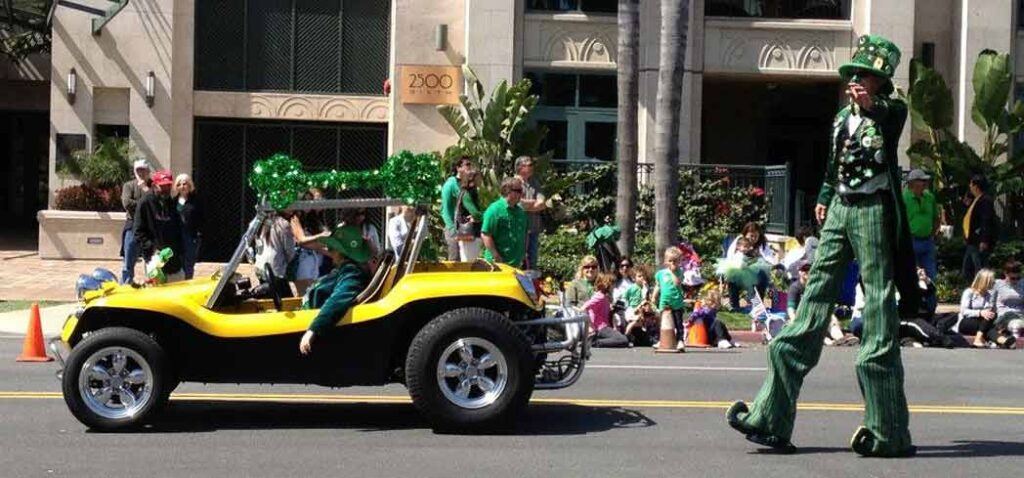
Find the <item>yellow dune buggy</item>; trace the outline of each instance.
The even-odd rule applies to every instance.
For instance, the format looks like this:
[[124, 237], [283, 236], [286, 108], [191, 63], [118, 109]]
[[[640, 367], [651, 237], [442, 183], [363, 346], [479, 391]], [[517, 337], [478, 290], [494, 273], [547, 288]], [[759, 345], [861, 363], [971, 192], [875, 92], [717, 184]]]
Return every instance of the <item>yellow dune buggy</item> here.
[[[118, 285], [112, 272], [101, 270], [80, 277], [76, 288], [82, 306], [66, 320], [60, 337], [48, 343], [60, 362], [63, 394], [71, 413], [86, 426], [101, 430], [129, 429], [143, 424], [157, 413], [180, 382], [284, 384], [314, 384], [332, 387], [404, 383], [415, 405], [435, 428], [455, 430], [479, 429], [510, 421], [528, 402], [533, 390], [565, 388], [578, 381], [589, 355], [586, 317], [564, 306], [544, 306], [533, 279], [512, 267], [484, 262], [462, 263], [417, 261], [428, 231], [428, 216], [417, 215], [400, 257], [385, 253], [378, 261], [368, 286], [332, 332], [320, 338], [311, 356], [301, 356], [296, 345], [318, 310], [301, 310], [301, 298], [254, 299], [249, 279], [236, 272], [261, 225], [276, 213], [271, 207], [260, 206], [228, 263], [214, 277], [147, 287]], [[349, 199], [294, 202], [288, 209], [293, 211], [398, 206], [394, 200]]]

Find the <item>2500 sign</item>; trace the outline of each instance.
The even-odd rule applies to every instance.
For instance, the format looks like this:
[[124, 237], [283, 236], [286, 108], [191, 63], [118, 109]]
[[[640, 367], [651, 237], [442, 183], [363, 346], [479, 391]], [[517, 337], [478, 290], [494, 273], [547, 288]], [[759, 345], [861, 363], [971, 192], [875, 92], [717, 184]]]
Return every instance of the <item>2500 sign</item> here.
[[451, 66], [404, 65], [401, 71], [401, 78], [406, 79], [402, 84], [400, 94], [402, 103], [409, 104], [457, 104], [461, 87], [461, 73], [459, 67]]
[[426, 74], [419, 73], [415, 74], [408, 74], [410, 81], [408, 85], [409, 88], [438, 88], [438, 87], [446, 89], [451, 88], [454, 84], [454, 79], [451, 75], [445, 74]]

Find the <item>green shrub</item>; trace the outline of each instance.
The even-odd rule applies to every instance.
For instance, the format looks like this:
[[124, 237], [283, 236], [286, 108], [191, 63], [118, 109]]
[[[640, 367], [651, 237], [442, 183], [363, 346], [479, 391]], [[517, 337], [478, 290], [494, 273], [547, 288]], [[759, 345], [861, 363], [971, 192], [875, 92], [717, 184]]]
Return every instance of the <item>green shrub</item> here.
[[948, 239], [940, 237], [936, 241], [936, 260], [939, 271], [959, 272], [962, 268], [962, 263], [965, 250], [965, 243], [963, 237], [955, 237]]
[[962, 277], [961, 271], [944, 271], [939, 273], [934, 282], [936, 289], [936, 294], [939, 302], [948, 303], [959, 303], [960, 297], [962, 293], [969, 285], [967, 281]]
[[575, 275], [576, 269], [582, 257], [592, 252], [586, 249], [585, 235], [572, 231], [563, 229], [551, 234], [541, 234], [537, 269], [546, 277], [552, 277], [559, 284], [566, 281], [571, 281]]
[[123, 211], [119, 188], [95, 188], [84, 185], [64, 187], [57, 191], [55, 197], [55, 209], [62, 210], [93, 211], [99, 212]]
[[59, 164], [57, 168], [57, 174], [62, 178], [73, 178], [92, 188], [108, 188], [117, 187], [132, 178], [132, 167], [130, 157], [131, 148], [127, 139], [112, 137], [101, 141], [92, 152], [83, 150], [74, 152], [69, 159]]
[[1020, 261], [1024, 260], [1024, 240], [1012, 240], [1003, 242], [997, 244], [989, 260], [990, 267], [1000, 271], [1004, 263], [1011, 259]]

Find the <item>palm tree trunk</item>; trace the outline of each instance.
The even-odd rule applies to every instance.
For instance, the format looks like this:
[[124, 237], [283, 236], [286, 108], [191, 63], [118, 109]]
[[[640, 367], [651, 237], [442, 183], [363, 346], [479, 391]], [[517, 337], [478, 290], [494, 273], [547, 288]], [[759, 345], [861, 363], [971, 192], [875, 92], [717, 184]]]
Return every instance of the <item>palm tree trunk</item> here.
[[690, 0], [661, 0], [661, 15], [659, 71], [656, 105], [654, 184], [655, 188], [655, 243], [658, 260], [662, 255], [664, 250], [678, 241], [678, 193], [679, 133], [681, 118], [682, 91]]
[[616, 214], [616, 222], [622, 228], [618, 246], [620, 251], [624, 254], [632, 256], [635, 243], [637, 200], [638, 112], [639, 56], [639, 0], [618, 0], [618, 43], [617, 66], [618, 100], [617, 118], [618, 172]]

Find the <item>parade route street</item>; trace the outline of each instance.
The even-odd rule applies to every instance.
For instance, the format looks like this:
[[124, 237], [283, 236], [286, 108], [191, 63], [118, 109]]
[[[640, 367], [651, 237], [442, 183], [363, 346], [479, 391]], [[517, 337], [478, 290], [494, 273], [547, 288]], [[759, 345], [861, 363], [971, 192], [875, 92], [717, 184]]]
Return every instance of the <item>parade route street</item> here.
[[654, 355], [649, 349], [595, 350], [592, 365], [578, 384], [566, 390], [535, 393], [533, 404], [514, 429], [492, 435], [449, 435], [432, 433], [411, 405], [403, 387], [332, 389], [317, 387], [184, 384], [178, 388], [163, 416], [140, 433], [89, 433], [67, 410], [54, 377], [55, 364], [15, 364], [21, 339], [10, 335], [0, 339], [0, 477], [70, 476], [185, 477], [337, 476], [416, 477], [480, 476], [493, 477], [575, 476], [646, 477], [677, 476], [740, 477], [901, 477], [1019, 476], [1024, 470], [1024, 383], [1020, 370], [1020, 351], [904, 349], [912, 432], [919, 449], [917, 458], [892, 460], [862, 459], [849, 450], [848, 439], [861, 420], [860, 399], [853, 368], [857, 348], [826, 348], [820, 364], [806, 380], [794, 440], [801, 452], [790, 456], [763, 453], [724, 424], [724, 408], [734, 399], [750, 400], [763, 379], [766, 355], [762, 347], [725, 351], [692, 351], [683, 355]]

